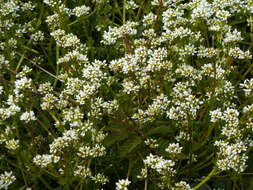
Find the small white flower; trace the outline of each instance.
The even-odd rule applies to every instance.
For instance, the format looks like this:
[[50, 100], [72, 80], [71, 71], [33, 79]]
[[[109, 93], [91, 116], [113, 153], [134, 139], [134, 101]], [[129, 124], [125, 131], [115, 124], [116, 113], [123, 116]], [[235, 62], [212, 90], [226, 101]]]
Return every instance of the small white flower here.
[[165, 151], [170, 153], [171, 154], [180, 154], [182, 150], [182, 147], [180, 147], [179, 143], [171, 143], [165, 150]]
[[119, 180], [116, 184], [116, 190], [128, 190], [127, 186], [129, 186], [131, 182], [132, 181], [130, 181], [127, 179], [123, 179]]
[[5, 189], [7, 190], [9, 185], [11, 185], [16, 179], [16, 178], [13, 174], [12, 176], [12, 171], [8, 172], [5, 171], [3, 175], [2, 173], [0, 176], [0, 189]]
[[32, 120], [36, 120], [36, 118], [33, 111], [29, 111], [31, 112], [25, 112], [20, 116], [20, 120], [26, 121], [24, 122], [27, 123]]
[[6, 141], [6, 148], [10, 149], [11, 150], [17, 150], [15, 149], [19, 148], [19, 140], [11, 139], [13, 140]]

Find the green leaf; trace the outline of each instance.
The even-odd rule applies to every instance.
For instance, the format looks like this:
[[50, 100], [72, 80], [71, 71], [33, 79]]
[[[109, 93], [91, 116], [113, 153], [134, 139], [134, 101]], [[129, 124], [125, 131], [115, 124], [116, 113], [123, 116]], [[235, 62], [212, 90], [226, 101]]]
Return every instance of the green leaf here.
[[128, 132], [124, 126], [116, 123], [117, 124], [111, 124], [104, 130], [109, 131], [112, 133], [106, 137], [103, 142], [103, 144], [107, 147], [109, 147], [116, 143], [116, 142], [121, 141], [127, 138], [129, 134], [128, 133]]
[[207, 185], [206, 183], [202, 185], [199, 189], [200, 190], [212, 190], [209, 185]]
[[218, 179], [213, 182], [213, 187], [216, 189], [221, 189], [228, 190], [232, 189], [232, 182], [231, 180], [227, 178], [222, 178], [224, 179]]
[[176, 129], [171, 126], [158, 126], [160, 127], [153, 128], [148, 131], [147, 131], [145, 135], [147, 136], [156, 135], [160, 135], [165, 136], [169, 134], [169, 133], [173, 133], [175, 130]]
[[136, 136], [132, 136], [120, 146], [119, 155], [121, 157], [123, 157], [132, 152], [142, 141], [142, 139], [138, 136], [134, 135]]
[[104, 139], [103, 144], [107, 147], [109, 147], [116, 143], [116, 142], [121, 141], [127, 138], [128, 137], [128, 133], [126, 132], [123, 132], [119, 133], [113, 133], [109, 135]]
[[125, 127], [124, 125], [117, 124], [119, 123], [112, 123], [114, 124], [109, 124], [109, 126], [104, 130], [109, 131], [119, 131], [123, 129], [124, 131]]

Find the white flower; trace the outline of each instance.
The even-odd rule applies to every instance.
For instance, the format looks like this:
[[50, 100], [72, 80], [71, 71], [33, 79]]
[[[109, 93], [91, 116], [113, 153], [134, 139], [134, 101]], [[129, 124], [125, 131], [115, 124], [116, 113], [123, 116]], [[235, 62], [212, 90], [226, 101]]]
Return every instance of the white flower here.
[[0, 94], [1, 96], [4, 91], [3, 86], [0, 86]]
[[127, 1], [126, 3], [126, 7], [127, 11], [129, 9], [131, 9], [133, 10], [139, 7], [133, 0], [129, 0], [131, 1]]
[[44, 155], [38, 155], [33, 158], [33, 160], [34, 164], [43, 168], [48, 166], [49, 165], [53, 163], [57, 163], [60, 159], [60, 157], [58, 156], [46, 154], [42, 154]]
[[191, 188], [189, 184], [188, 185], [185, 181], [181, 181], [177, 183], [176, 183], [174, 188], [171, 189], [175, 190], [191, 190]]
[[77, 176], [82, 178], [83, 179], [88, 178], [86, 177], [91, 177], [91, 170], [90, 169], [83, 166], [77, 166], [78, 170], [77, 168], [74, 172], [74, 176]]
[[130, 181], [127, 179], [123, 179], [119, 180], [116, 184], [116, 190], [128, 190], [127, 186], [129, 186], [131, 182], [132, 181]]
[[73, 9], [72, 14], [78, 17], [83, 16], [81, 15], [88, 14], [89, 13], [90, 7], [88, 7], [84, 5], [78, 7], [76, 7]]
[[171, 154], [180, 154], [182, 150], [182, 147], [180, 147], [179, 143], [171, 143], [165, 150], [165, 151], [170, 153]]
[[16, 179], [16, 178], [13, 174], [12, 176], [12, 171], [8, 172], [5, 171], [3, 175], [2, 173], [0, 176], [0, 189], [5, 189], [7, 190], [9, 185], [13, 183]]
[[36, 118], [33, 111], [29, 111], [31, 112], [25, 112], [20, 116], [20, 120], [26, 121], [24, 122], [27, 123], [32, 120], [36, 120]]
[[6, 141], [6, 148], [10, 149], [11, 150], [17, 150], [15, 149], [19, 148], [19, 140], [11, 139], [13, 140]]

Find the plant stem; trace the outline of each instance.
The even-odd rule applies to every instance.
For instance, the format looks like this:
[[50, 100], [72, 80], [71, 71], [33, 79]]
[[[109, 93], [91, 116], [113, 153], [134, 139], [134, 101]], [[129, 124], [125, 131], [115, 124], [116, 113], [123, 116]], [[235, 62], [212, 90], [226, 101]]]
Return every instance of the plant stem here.
[[25, 59], [41, 70], [48, 74], [54, 78], [58, 78], [56, 76], [44, 69], [40, 66], [38, 65], [33, 61], [25, 57], [25, 56], [18, 52], [15, 53], [19, 54], [17, 55], [24, 56], [24, 60]]
[[126, 0], [124, 0], [123, 11], [123, 26], [126, 22]]
[[50, 187], [50, 185], [45, 181], [47, 180], [45, 180], [40, 176], [39, 178], [42, 182], [48, 189], [52, 190], [54, 189]]
[[[15, 70], [17, 73], [25, 57], [26, 51], [24, 51], [19, 61]], [[38, 29], [39, 25], [40, 27], [42, 15], [44, 12], [44, 6], [42, 6], [40, 10], [40, 15], [37, 23], [35, 28]], [[27, 43], [27, 45], [25, 49], [29, 48], [27, 47], [32, 43], [32, 39], [31, 37]]]
[[132, 166], [132, 161], [133, 160], [129, 159], [129, 165], [128, 169], [127, 178], [128, 179], [130, 175]]
[[145, 179], [145, 185], [144, 190], [147, 190], [148, 185], [148, 181], [149, 180]]
[[56, 76], [53, 86], [53, 88], [55, 88], [57, 83], [59, 72], [59, 66], [58, 62], [59, 56], [59, 47], [57, 44], [56, 49]]
[[198, 185], [193, 188], [193, 190], [197, 190], [199, 188], [210, 179], [216, 170], [216, 168], [213, 168], [212, 170], [207, 177], [198, 184]]

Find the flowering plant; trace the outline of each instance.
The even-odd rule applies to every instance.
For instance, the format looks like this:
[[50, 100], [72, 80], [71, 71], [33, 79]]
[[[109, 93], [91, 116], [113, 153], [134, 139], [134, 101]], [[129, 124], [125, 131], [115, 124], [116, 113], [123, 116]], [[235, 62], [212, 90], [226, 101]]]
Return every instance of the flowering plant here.
[[194, 189], [241, 189], [253, 187], [252, 179], [253, 115], [253, 78], [252, 63], [253, 31], [253, 4], [251, 0], [90, 0], [32, 0], [28, 1], [12, 0], [1, 0], [0, 5], [0, 138], [1, 162], [0, 175], [0, 189], [115, 189], [119, 190], [134, 189], [166, 189], [173, 190]]

